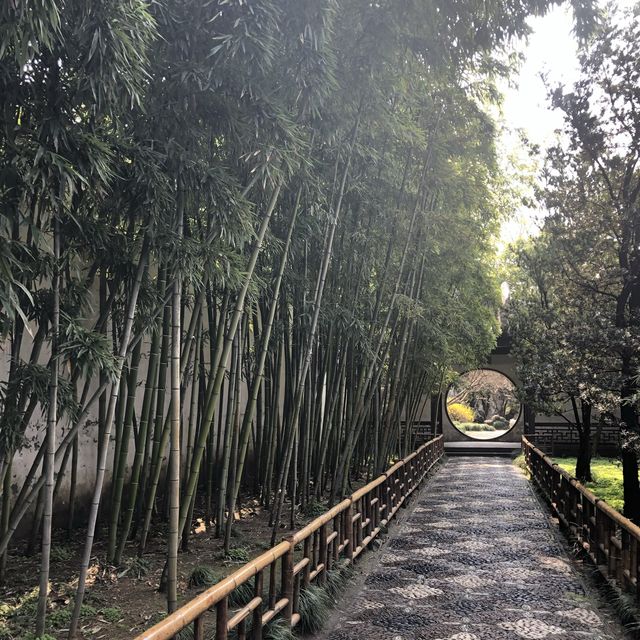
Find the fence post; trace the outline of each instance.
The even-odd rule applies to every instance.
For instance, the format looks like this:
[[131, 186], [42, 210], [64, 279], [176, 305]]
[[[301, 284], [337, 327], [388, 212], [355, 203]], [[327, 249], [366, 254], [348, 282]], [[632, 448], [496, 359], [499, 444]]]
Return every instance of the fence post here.
[[283, 610], [283, 617], [291, 628], [292, 622], [293, 610], [294, 588], [294, 551], [293, 536], [286, 539], [289, 544], [289, 548], [282, 558], [282, 591], [283, 597], [287, 599], [287, 603]]
[[373, 499], [377, 499], [376, 500], [375, 504], [371, 506], [371, 516], [372, 520], [371, 525], [371, 529], [372, 533], [378, 526], [378, 524], [380, 519], [381, 491], [382, 484], [375, 488]]
[[346, 541], [345, 554], [350, 563], [353, 563], [354, 544], [353, 543], [353, 533], [354, 529], [353, 524], [353, 506], [351, 500], [350, 500], [349, 504], [344, 513], [345, 521], [345, 527]]
[[319, 535], [319, 555], [318, 564], [324, 564], [324, 569], [317, 577], [319, 584], [324, 584], [326, 580], [326, 576], [329, 569], [330, 555], [327, 546], [327, 532], [326, 523], [320, 526]]
[[621, 545], [622, 547], [618, 565], [617, 578], [622, 589], [626, 591], [626, 580], [628, 580], [630, 584], [633, 577], [633, 572], [631, 568], [631, 543], [630, 536], [627, 531], [621, 528]]
[[[204, 640], [205, 636], [204, 629], [204, 620], [203, 616], [199, 616], [194, 622], [194, 627], [193, 634], [194, 640]], [[256, 639], [260, 640], [260, 638]]]
[[216, 604], [216, 640], [227, 640], [227, 627], [228, 605], [228, 599], [226, 596]]
[[303, 583], [305, 588], [309, 586], [310, 582], [310, 573], [313, 559], [315, 554], [310, 550], [310, 537], [308, 537], [304, 540], [303, 547], [303, 557], [309, 559], [308, 563], [303, 570]]
[[401, 471], [402, 475], [401, 489], [400, 493], [399, 498], [402, 502], [402, 507], [406, 509], [406, 501], [408, 480], [407, 463], [403, 463]]
[[[384, 477], [386, 478], [380, 486], [380, 516], [379, 523], [383, 520], [388, 521], [388, 502], [389, 498], [388, 477]], [[386, 521], [385, 524], [386, 527]]]
[[[262, 612], [261, 607], [257, 607], [253, 612], [253, 616], [251, 634], [252, 640], [262, 640]], [[256, 577], [255, 581], [254, 596], [263, 598], [264, 603], [263, 591], [264, 593], [264, 582], [263, 571], [259, 571]]]
[[632, 555], [633, 561], [631, 562], [635, 562], [636, 591], [636, 600], [639, 605], [640, 603], [640, 542], [635, 538], [633, 545], [634, 552]]

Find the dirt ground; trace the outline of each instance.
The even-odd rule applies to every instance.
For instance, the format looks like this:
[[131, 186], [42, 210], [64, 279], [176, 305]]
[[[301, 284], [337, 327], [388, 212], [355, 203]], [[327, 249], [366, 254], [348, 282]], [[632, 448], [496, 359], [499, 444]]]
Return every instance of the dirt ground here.
[[[136, 542], [126, 548], [121, 567], [107, 566], [104, 562], [106, 555], [106, 531], [100, 532], [94, 547], [79, 637], [83, 640], [128, 640], [166, 616], [166, 596], [158, 590], [166, 553], [166, 538], [162, 528], [153, 530], [143, 560], [138, 560]], [[268, 525], [268, 513], [256, 504], [247, 503], [234, 529], [231, 547], [231, 557], [224, 557], [221, 539], [215, 538], [213, 528], [207, 530], [201, 522], [191, 539], [189, 550], [179, 555], [179, 597], [182, 604], [206, 589], [188, 586], [189, 576], [195, 567], [207, 566], [221, 579], [250, 559], [259, 555], [270, 547], [271, 529]], [[5, 583], [0, 589], [0, 640], [29, 640], [33, 633], [38, 590], [39, 555], [24, 556], [24, 542], [11, 549]], [[84, 540], [84, 530], [80, 530], [69, 540], [64, 532], [55, 532], [52, 554], [50, 610], [48, 616], [48, 633], [57, 640], [65, 638], [70, 618]], [[302, 526], [312, 518], [299, 515], [295, 526]], [[283, 537], [288, 529], [282, 528]]]

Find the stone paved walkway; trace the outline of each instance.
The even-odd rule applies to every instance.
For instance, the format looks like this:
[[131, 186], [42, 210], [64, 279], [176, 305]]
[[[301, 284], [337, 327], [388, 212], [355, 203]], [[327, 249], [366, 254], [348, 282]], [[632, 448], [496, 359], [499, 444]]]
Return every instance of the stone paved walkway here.
[[557, 640], [620, 639], [625, 637], [622, 628], [598, 607], [601, 603], [571, 561], [560, 533], [548, 517], [522, 473], [506, 458], [477, 457], [473, 458], [451, 458], [428, 483], [412, 506], [414, 510], [395, 531], [357, 594], [348, 603], [348, 612], [341, 613], [326, 637], [330, 640], [502, 640], [543, 639]]

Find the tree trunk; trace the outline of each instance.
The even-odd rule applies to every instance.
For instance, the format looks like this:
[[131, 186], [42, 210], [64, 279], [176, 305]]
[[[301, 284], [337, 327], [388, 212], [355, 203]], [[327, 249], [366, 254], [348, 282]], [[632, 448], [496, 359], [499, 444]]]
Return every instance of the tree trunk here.
[[622, 369], [623, 381], [620, 412], [623, 425], [622, 444], [621, 454], [623, 473], [624, 515], [635, 523], [640, 523], [640, 487], [638, 475], [638, 460], [637, 455], [633, 447], [629, 445], [629, 436], [633, 436], [639, 433], [640, 429], [637, 412], [634, 405], [634, 399], [637, 392], [636, 374], [632, 365], [631, 353], [624, 353]]
[[535, 431], [536, 413], [535, 408], [531, 404], [527, 403], [523, 406], [524, 420], [524, 432], [525, 436], [530, 435], [535, 435]]
[[581, 426], [579, 430], [579, 449], [576, 466], [576, 478], [579, 482], [584, 483], [592, 481], [591, 462], [592, 451], [591, 434], [591, 405], [585, 401], [581, 401]]

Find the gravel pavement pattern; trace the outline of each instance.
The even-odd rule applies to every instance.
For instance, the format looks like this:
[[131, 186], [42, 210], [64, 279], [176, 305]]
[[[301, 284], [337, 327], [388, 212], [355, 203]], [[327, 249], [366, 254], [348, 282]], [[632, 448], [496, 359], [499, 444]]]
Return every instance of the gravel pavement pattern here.
[[588, 640], [618, 640], [627, 636], [570, 555], [561, 533], [521, 472], [507, 457], [453, 457], [431, 478], [411, 505], [412, 511], [395, 529], [360, 588], [342, 609], [325, 638], [329, 640]]

